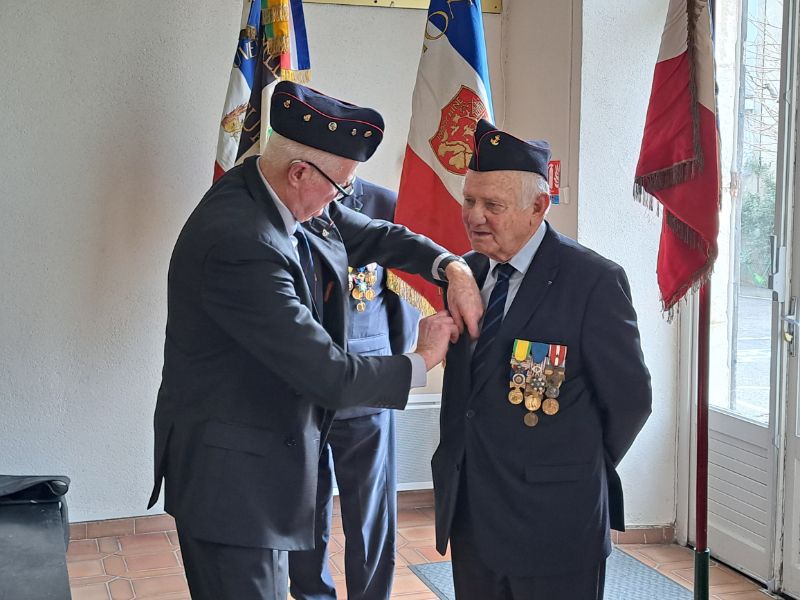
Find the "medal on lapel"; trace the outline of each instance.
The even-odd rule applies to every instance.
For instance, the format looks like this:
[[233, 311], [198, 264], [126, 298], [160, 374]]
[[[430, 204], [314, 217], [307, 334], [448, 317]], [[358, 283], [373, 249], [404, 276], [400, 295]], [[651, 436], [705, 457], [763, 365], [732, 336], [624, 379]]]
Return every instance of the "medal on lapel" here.
[[527, 412], [522, 420], [527, 427], [535, 427], [541, 419], [537, 413], [541, 408], [542, 413], [548, 416], [555, 416], [561, 408], [558, 399], [561, 384], [565, 381], [565, 364], [567, 347], [559, 344], [552, 344], [515, 339], [510, 362], [511, 367], [508, 399], [510, 403], [516, 405], [524, 403]]
[[546, 386], [544, 392], [546, 398], [542, 404], [542, 409], [545, 414], [551, 416], [557, 414], [560, 408], [558, 398], [560, 391], [560, 387], [565, 378], [565, 362], [567, 351], [567, 347], [563, 345], [551, 344], [549, 349], [548, 358], [548, 366], [545, 372], [546, 378]]
[[522, 403], [525, 396], [523, 389], [525, 388], [530, 366], [530, 342], [523, 340], [515, 340], [512, 353], [510, 379], [509, 386], [511, 390], [508, 394], [508, 399], [511, 404], [517, 405]]
[[371, 263], [365, 266], [356, 268], [348, 267], [348, 280], [350, 295], [357, 301], [356, 308], [357, 312], [363, 312], [366, 308], [366, 302], [374, 300], [376, 294], [374, 288], [377, 281], [377, 263]]

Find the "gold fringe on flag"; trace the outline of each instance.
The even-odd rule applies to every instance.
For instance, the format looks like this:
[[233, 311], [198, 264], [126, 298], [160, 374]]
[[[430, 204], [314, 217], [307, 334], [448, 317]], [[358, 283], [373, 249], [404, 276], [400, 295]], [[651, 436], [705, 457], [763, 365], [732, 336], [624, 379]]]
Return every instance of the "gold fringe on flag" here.
[[289, 21], [290, 15], [290, 10], [287, 2], [279, 5], [271, 6], [266, 9], [262, 9], [261, 20], [263, 25], [279, 22], [284, 22]]
[[268, 54], [273, 55], [281, 54], [289, 52], [291, 47], [289, 37], [286, 35], [282, 35], [277, 37], [271, 38], [266, 41], [266, 49]]
[[389, 270], [388, 272], [386, 285], [388, 289], [395, 293], [402, 299], [418, 310], [419, 310], [423, 317], [429, 316], [435, 313], [436, 311], [427, 299], [406, 282], [397, 276], [393, 271]]
[[280, 69], [280, 79], [302, 84], [310, 83], [311, 79], [311, 69], [303, 70]]
[[245, 39], [256, 40], [258, 33], [255, 27], [248, 25], [240, 31], [239, 39]]

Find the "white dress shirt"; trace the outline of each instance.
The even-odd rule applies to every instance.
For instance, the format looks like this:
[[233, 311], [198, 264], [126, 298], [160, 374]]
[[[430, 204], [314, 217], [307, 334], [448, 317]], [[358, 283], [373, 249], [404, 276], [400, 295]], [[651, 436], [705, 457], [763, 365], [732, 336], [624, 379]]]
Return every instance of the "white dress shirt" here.
[[[508, 262], [515, 270], [509, 280], [509, 287], [504, 310], [504, 316], [506, 315], [532, 262], [532, 261], [542, 242], [546, 231], [546, 225], [544, 220], [526, 243]], [[481, 295], [484, 308], [488, 305], [489, 300], [497, 280], [495, 268], [500, 263], [493, 259], [489, 259], [489, 270], [481, 290]], [[473, 352], [477, 341], [473, 341], [470, 346]], [[481, 318], [481, 328], [483, 323]]]

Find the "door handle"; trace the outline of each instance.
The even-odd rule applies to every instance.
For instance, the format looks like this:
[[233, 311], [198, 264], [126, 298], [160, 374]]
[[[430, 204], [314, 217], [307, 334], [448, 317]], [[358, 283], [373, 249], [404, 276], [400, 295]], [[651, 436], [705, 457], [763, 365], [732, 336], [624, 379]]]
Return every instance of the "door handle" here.
[[782, 335], [784, 340], [788, 345], [788, 352], [793, 358], [796, 354], [796, 350], [795, 337], [800, 326], [800, 321], [797, 314], [797, 297], [791, 296], [787, 314], [781, 316], [781, 320], [784, 324]]

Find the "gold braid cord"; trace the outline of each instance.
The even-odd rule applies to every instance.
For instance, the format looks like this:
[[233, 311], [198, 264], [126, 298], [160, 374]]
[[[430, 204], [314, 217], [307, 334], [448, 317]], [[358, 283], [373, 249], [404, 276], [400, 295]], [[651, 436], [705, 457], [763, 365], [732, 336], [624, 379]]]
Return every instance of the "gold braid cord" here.
[[387, 288], [396, 294], [402, 299], [418, 310], [419, 310], [423, 317], [430, 316], [436, 312], [430, 302], [416, 290], [389, 269], [387, 279]]

